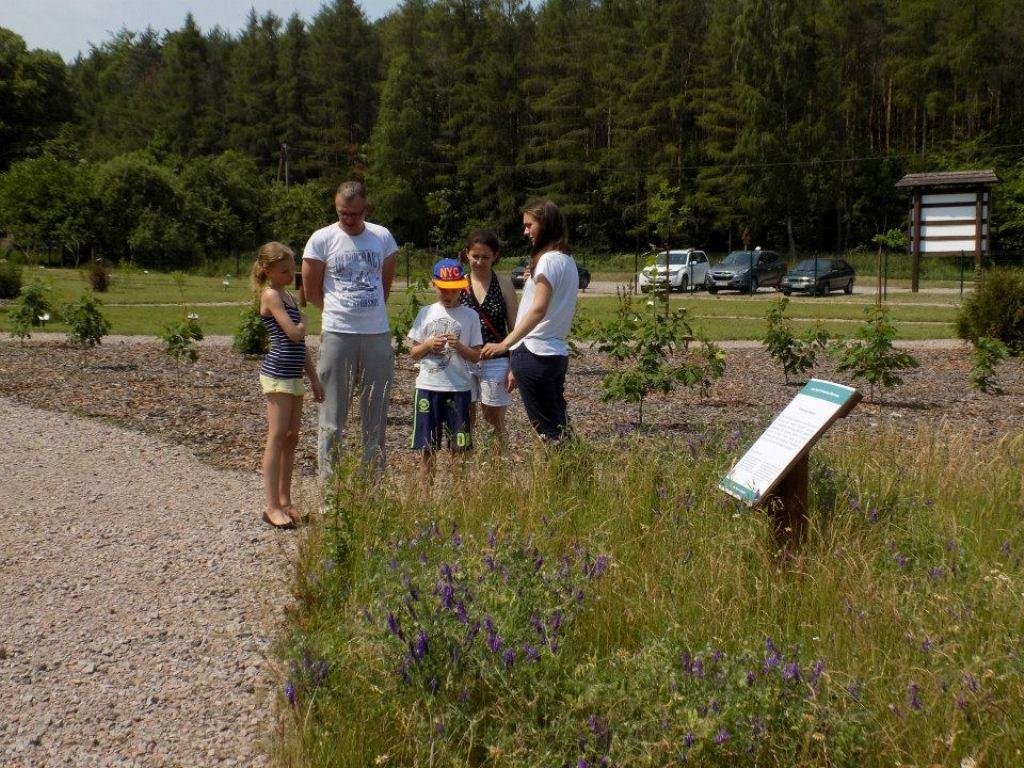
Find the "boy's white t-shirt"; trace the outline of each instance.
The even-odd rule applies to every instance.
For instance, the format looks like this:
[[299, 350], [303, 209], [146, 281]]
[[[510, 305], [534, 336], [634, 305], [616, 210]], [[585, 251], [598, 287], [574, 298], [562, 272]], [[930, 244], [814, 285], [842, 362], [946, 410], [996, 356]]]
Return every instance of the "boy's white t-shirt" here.
[[[450, 333], [457, 334], [462, 344], [469, 347], [480, 347], [483, 342], [479, 317], [475, 311], [463, 305], [448, 309], [439, 302], [421, 308], [408, 333], [408, 338], [415, 343], [419, 343], [430, 337]], [[419, 372], [415, 384], [416, 388], [434, 391], [471, 391], [473, 382], [471, 364], [448, 345], [441, 353], [429, 353], [418, 361]]]
[[521, 340], [512, 346], [512, 350], [523, 344], [534, 354], [548, 356], [553, 355], [568, 356], [567, 338], [570, 331], [575, 310], [579, 285], [579, 272], [571, 255], [558, 251], [550, 251], [540, 257], [536, 267], [525, 284], [517, 314], [516, 326], [522, 321], [533, 302], [536, 288], [535, 278], [542, 275], [546, 277], [551, 286], [552, 292], [548, 310], [544, 318]]
[[383, 261], [399, 249], [388, 228], [366, 221], [363, 232], [357, 235], [349, 235], [336, 223], [320, 229], [312, 234], [304, 249], [303, 258], [324, 262], [325, 266], [323, 283], [324, 309], [322, 317], [322, 330], [326, 332], [358, 334], [380, 334], [390, 330], [383, 289], [382, 269]]

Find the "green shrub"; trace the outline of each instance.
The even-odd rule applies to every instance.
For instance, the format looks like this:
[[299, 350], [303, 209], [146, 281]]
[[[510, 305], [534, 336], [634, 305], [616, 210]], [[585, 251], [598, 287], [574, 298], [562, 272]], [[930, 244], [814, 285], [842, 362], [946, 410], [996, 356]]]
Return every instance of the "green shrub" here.
[[68, 341], [74, 344], [90, 347], [99, 345], [103, 336], [108, 335], [111, 325], [102, 314], [100, 310], [102, 303], [91, 294], [85, 294], [77, 302], [64, 304], [61, 309], [62, 317], [69, 327]]
[[86, 277], [89, 284], [94, 291], [102, 293], [109, 289], [111, 282], [111, 275], [110, 270], [106, 262], [99, 258], [95, 258], [90, 261], [86, 272]]
[[638, 403], [638, 425], [643, 426], [643, 404], [646, 397], [653, 392], [670, 393], [677, 384], [687, 387], [698, 387], [703, 395], [712, 382], [723, 374], [725, 365], [724, 352], [704, 339], [701, 354], [697, 359], [672, 360], [673, 356], [686, 350], [694, 335], [683, 308], [666, 314], [653, 299], [648, 302], [647, 312], [634, 310], [630, 293], [619, 291], [619, 306], [615, 318], [599, 327], [596, 333], [598, 349], [624, 364], [603, 378], [603, 400]]
[[22, 270], [21, 266], [6, 260], [0, 261], [0, 299], [13, 299], [17, 297], [21, 291], [22, 285]]
[[964, 303], [955, 324], [958, 337], [975, 342], [980, 338], [987, 337], [999, 340], [1007, 346], [1011, 354], [1018, 355], [1024, 350], [1024, 270], [1017, 268], [994, 268], [984, 273], [975, 291]]
[[13, 336], [20, 338], [30, 337], [30, 328], [41, 326], [50, 318], [51, 305], [47, 296], [48, 287], [37, 280], [32, 283], [23, 287], [19, 301], [14, 307], [10, 315]]
[[186, 317], [179, 321], [166, 324], [158, 337], [165, 342], [165, 351], [179, 363], [184, 359], [194, 363], [199, 357], [196, 342], [203, 339], [203, 333], [196, 317]]
[[785, 315], [790, 299], [782, 298], [772, 304], [769, 308], [766, 316], [767, 328], [763, 343], [770, 356], [783, 367], [785, 382], [789, 383], [790, 374], [799, 375], [812, 368], [816, 362], [818, 353], [826, 349], [831, 336], [821, 325], [807, 330], [803, 337], [798, 337], [793, 333], [791, 324]]
[[1002, 391], [996, 380], [996, 368], [998, 364], [1007, 358], [1009, 354], [1007, 346], [997, 339], [985, 337], [979, 337], [974, 343], [971, 355], [971, 364], [970, 379], [972, 386], [983, 392], [993, 392], [997, 393]]
[[407, 301], [399, 311], [393, 314], [391, 322], [391, 328], [396, 350], [396, 354], [401, 355], [408, 351], [407, 335], [420, 309], [424, 304], [420, 294], [429, 288], [424, 280], [414, 280], [406, 288]]
[[256, 306], [248, 306], [240, 315], [241, 321], [240, 325], [234, 336], [232, 347], [239, 354], [254, 355], [262, 355], [267, 353], [269, 349], [269, 341], [266, 329]]
[[873, 400], [876, 386], [880, 385], [888, 389], [903, 383], [899, 371], [918, 366], [918, 361], [908, 353], [896, 350], [893, 345], [897, 330], [889, 315], [889, 310], [883, 306], [871, 305], [865, 308], [866, 322], [856, 333], [856, 340], [837, 346], [839, 360], [836, 369], [841, 373], [848, 373], [855, 378], [867, 381], [870, 387], [869, 398]]

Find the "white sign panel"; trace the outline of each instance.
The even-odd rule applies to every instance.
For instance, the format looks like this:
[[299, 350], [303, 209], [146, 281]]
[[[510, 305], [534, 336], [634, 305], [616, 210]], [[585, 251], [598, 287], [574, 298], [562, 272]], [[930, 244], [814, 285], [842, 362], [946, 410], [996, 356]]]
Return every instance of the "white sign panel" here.
[[850, 407], [851, 400], [860, 399], [855, 389], [828, 381], [813, 379], [808, 382], [729, 472], [719, 483], [720, 489], [740, 500], [752, 505], [758, 503], [782, 478], [791, 465], [811, 446], [830, 424]]
[[[955, 254], [961, 252], [974, 253], [976, 245], [975, 240], [972, 236], [970, 239], [954, 240], [921, 240], [920, 247], [922, 253], [932, 253]], [[983, 238], [981, 244], [981, 249], [983, 252], [988, 250], [987, 238]]]
[[921, 201], [923, 205], [939, 203], [946, 204], [964, 204], [968, 203], [974, 206], [976, 199], [976, 193], [971, 192], [969, 193], [934, 193], [922, 194]]
[[[921, 218], [923, 223], [951, 220], [955, 221], [966, 220], [972, 222], [976, 220], [977, 210], [974, 204], [967, 206], [946, 206], [934, 208], [922, 208], [921, 213]], [[982, 219], [986, 220], [988, 216], [987, 206], [983, 206], [982, 211]]]

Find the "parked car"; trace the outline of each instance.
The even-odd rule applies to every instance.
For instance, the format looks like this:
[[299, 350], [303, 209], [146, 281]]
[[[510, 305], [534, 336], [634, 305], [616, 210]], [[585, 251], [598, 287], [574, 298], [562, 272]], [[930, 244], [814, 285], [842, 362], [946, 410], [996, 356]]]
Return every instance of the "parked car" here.
[[847, 294], [852, 294], [855, 280], [855, 269], [843, 259], [833, 258], [815, 258], [802, 260], [789, 272], [784, 276], [781, 286], [782, 292], [787, 296], [794, 292], [805, 292], [816, 295], [824, 295], [832, 291], [841, 289]]
[[[694, 249], [681, 249], [658, 253], [654, 257], [654, 263], [641, 270], [637, 277], [637, 283], [640, 290], [646, 292], [660, 284], [663, 285], [667, 282], [668, 289], [684, 292], [691, 289], [695, 290], [706, 283], [709, 261], [705, 252]], [[666, 268], [666, 258], [668, 263]]]
[[744, 250], [730, 252], [722, 262], [710, 268], [706, 284], [709, 293], [714, 294], [721, 290], [733, 290], [754, 293], [762, 286], [773, 286], [779, 289], [782, 279], [786, 272], [786, 266], [779, 255], [773, 251], [755, 249], [750, 251]]
[[[528, 259], [522, 259], [513, 269], [511, 273], [511, 281], [515, 289], [522, 289], [525, 283], [525, 271], [529, 261]], [[591, 275], [588, 269], [582, 266], [577, 263], [577, 267], [579, 276], [579, 288], [584, 291], [589, 285], [591, 281]]]

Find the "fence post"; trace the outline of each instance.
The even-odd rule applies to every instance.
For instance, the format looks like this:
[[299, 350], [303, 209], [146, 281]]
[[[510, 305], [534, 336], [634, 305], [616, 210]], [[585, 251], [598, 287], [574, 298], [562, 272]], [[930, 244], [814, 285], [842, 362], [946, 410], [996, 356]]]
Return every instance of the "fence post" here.
[[964, 284], [964, 261], [965, 255], [963, 250], [960, 253], [960, 297], [961, 301], [963, 300]]

